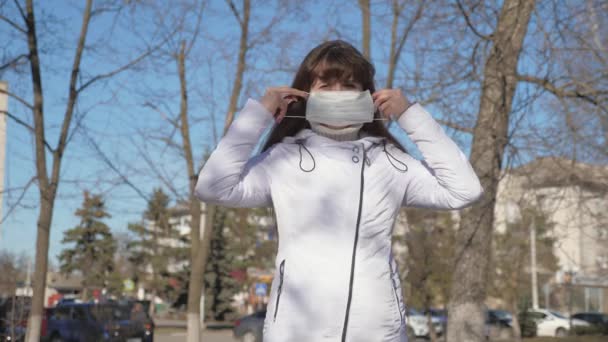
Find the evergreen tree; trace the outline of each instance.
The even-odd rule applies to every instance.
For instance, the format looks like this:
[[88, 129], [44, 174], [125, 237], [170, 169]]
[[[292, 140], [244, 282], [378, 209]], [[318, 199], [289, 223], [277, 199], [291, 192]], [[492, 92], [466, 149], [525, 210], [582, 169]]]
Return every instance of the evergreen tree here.
[[128, 230], [136, 236], [129, 244], [130, 252], [129, 260], [133, 265], [134, 272], [133, 277], [135, 282], [142, 283], [147, 290], [160, 297], [170, 302], [174, 301], [180, 291], [174, 286], [184, 279], [184, 261], [188, 259], [186, 242], [180, 236], [179, 232], [171, 221], [171, 211], [169, 207], [170, 199], [161, 189], [155, 189], [153, 194], [147, 205], [147, 208], [143, 215], [143, 222], [128, 224]]
[[68, 274], [76, 271], [83, 275], [83, 298], [87, 298], [90, 288], [103, 288], [108, 286], [108, 282], [114, 270], [114, 256], [116, 249], [116, 243], [108, 226], [102, 220], [111, 216], [105, 210], [105, 203], [101, 195], [92, 195], [85, 190], [82, 206], [74, 214], [80, 218], [80, 223], [75, 227], [64, 232], [63, 244], [70, 244], [71, 246], [64, 249], [59, 256], [61, 271]]
[[[495, 271], [491, 274], [493, 278], [489, 287], [489, 293], [494, 296], [503, 299], [509, 311], [516, 313], [526, 308], [531, 301], [530, 246], [530, 229], [534, 224], [536, 232], [536, 250], [539, 293], [542, 293], [540, 289], [555, 273], [558, 268], [558, 260], [554, 253], [554, 246], [555, 240], [551, 235], [554, 225], [546, 216], [533, 208], [523, 208], [521, 218], [518, 222], [509, 223], [504, 233], [496, 233], [494, 237], [493, 257], [491, 267]], [[519, 336], [519, 326], [515, 324], [515, 334]]]
[[235, 265], [236, 257], [234, 249], [230, 247], [230, 239], [226, 238], [230, 230], [235, 227], [236, 221], [237, 211], [225, 208], [217, 207], [214, 217], [214, 222], [209, 253], [209, 258], [204, 276], [205, 292], [205, 311], [206, 318], [218, 321], [233, 320], [235, 314], [232, 304], [232, 298], [240, 290], [240, 286], [231, 274], [236, 269]]
[[420, 309], [428, 309], [435, 306], [446, 307], [450, 290], [451, 279], [454, 257], [456, 227], [449, 212], [440, 212], [421, 209], [407, 209], [408, 231], [405, 237], [408, 253], [405, 282], [407, 292], [408, 304]]

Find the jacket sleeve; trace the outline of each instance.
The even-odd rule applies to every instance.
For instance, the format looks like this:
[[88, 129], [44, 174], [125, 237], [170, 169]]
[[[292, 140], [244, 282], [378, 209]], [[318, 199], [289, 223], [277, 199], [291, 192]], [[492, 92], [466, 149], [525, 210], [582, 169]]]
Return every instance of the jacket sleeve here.
[[201, 201], [233, 207], [262, 207], [271, 205], [270, 183], [266, 167], [266, 163], [270, 150], [252, 158], [252, 154], [266, 128], [272, 124], [274, 119], [271, 113], [257, 101], [249, 99], [226, 133], [208, 159], [199, 174], [195, 189], [195, 194]]
[[420, 104], [414, 104], [399, 118], [398, 122], [418, 148], [422, 154], [424, 160], [420, 161], [410, 157], [407, 165], [409, 170], [404, 174], [405, 192], [402, 205], [415, 207], [435, 209], [459, 209], [469, 206], [481, 197], [483, 190], [479, 180], [467, 158], [452, 139], [447, 136], [442, 128]]

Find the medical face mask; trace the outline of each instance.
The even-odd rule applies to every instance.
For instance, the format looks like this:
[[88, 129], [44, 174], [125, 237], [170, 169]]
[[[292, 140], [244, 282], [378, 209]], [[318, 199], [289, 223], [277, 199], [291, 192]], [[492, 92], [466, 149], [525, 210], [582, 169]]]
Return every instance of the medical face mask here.
[[325, 91], [311, 92], [307, 100], [306, 107], [306, 119], [311, 122], [321, 123], [329, 125], [342, 126], [372, 122], [375, 110], [373, 100], [369, 90], [364, 91]]

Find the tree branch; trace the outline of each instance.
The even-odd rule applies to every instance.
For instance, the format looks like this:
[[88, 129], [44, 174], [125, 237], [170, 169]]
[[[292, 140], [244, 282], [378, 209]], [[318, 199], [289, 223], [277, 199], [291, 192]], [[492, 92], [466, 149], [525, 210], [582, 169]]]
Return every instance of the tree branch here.
[[467, 133], [473, 134], [473, 129], [471, 128], [460, 125], [453, 122], [441, 119], [436, 119], [437, 122], [441, 124], [456, 130], [459, 131]]
[[[5, 221], [15, 209], [21, 202], [25, 196], [26, 193], [29, 187], [33, 184], [36, 179], [36, 177], [32, 177], [23, 188], [23, 190], [20, 195], [16, 202], [7, 210], [7, 212], [4, 217], [1, 218], [0, 223], [2, 225]], [[6, 193], [5, 192], [5, 191], [1, 191], [0, 194]]]
[[469, 15], [464, 8], [460, 0], [456, 0], [457, 5], [465, 20], [467, 25], [475, 35], [485, 40], [492, 40], [492, 35], [485, 35], [481, 33], [476, 29], [471, 20]]
[[0, 66], [0, 71], [4, 71], [3, 70], [15, 65], [23, 58], [27, 59], [28, 55], [24, 54], [21, 54], [8, 62]]
[[579, 98], [598, 107], [603, 107], [598, 100], [597, 97], [604, 95], [608, 95], [608, 91], [596, 90], [578, 90], [580, 89], [569, 90], [564, 87], [558, 87], [546, 78], [539, 78], [534, 76], [528, 75], [517, 74], [518, 81], [521, 81], [534, 84], [539, 86], [558, 97], [565, 98]]
[[233, 1], [231, 0], [226, 0], [226, 1], [229, 6], [235, 17], [239, 23], [242, 28], [244, 24]]
[[88, 135], [87, 131], [83, 129], [82, 132], [85, 137], [89, 143], [94, 149], [104, 162], [118, 175], [123, 181], [126, 184], [136, 192], [140, 197], [146, 201], [150, 199], [146, 196], [144, 192], [137, 187], [123, 174], [118, 169], [107, 156], [103, 152], [97, 143]]
[[22, 33], [26, 35], [27, 31], [16, 23], [11, 20], [3, 15], [0, 14], [0, 20], [2, 20], [6, 22], [11, 26]]
[[16, 99], [16, 100], [24, 105], [29, 109], [32, 110], [34, 110], [34, 106], [26, 101], [26, 100], [8, 91], [0, 89], [0, 93], [3, 93], [7, 95], [12, 98]]
[[[20, 125], [24, 127], [32, 133], [35, 133], [35, 129], [27, 123], [9, 112], [4, 110], [0, 110], [0, 113], [4, 114], [14, 121]], [[53, 152], [53, 150], [46, 140], [45, 139], [44, 144], [50, 152]]]

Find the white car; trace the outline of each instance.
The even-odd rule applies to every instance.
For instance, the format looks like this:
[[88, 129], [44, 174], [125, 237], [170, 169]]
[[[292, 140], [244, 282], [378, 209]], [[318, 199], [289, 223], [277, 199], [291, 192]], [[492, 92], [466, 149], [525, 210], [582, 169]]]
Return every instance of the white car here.
[[[570, 327], [570, 319], [567, 317], [555, 311], [543, 309], [529, 309], [526, 315], [534, 320], [537, 325], [537, 336], [549, 336], [562, 337], [566, 336]], [[589, 326], [589, 323], [582, 320], [573, 318], [572, 321], [572, 326]]]
[[[428, 320], [426, 316], [414, 309], [408, 307], [406, 318], [407, 316], [407, 327], [409, 332], [417, 337], [429, 337]], [[440, 335], [443, 333], [443, 329], [442, 325], [440, 321], [437, 317], [432, 317], [431, 320], [434, 327], [436, 335]]]

